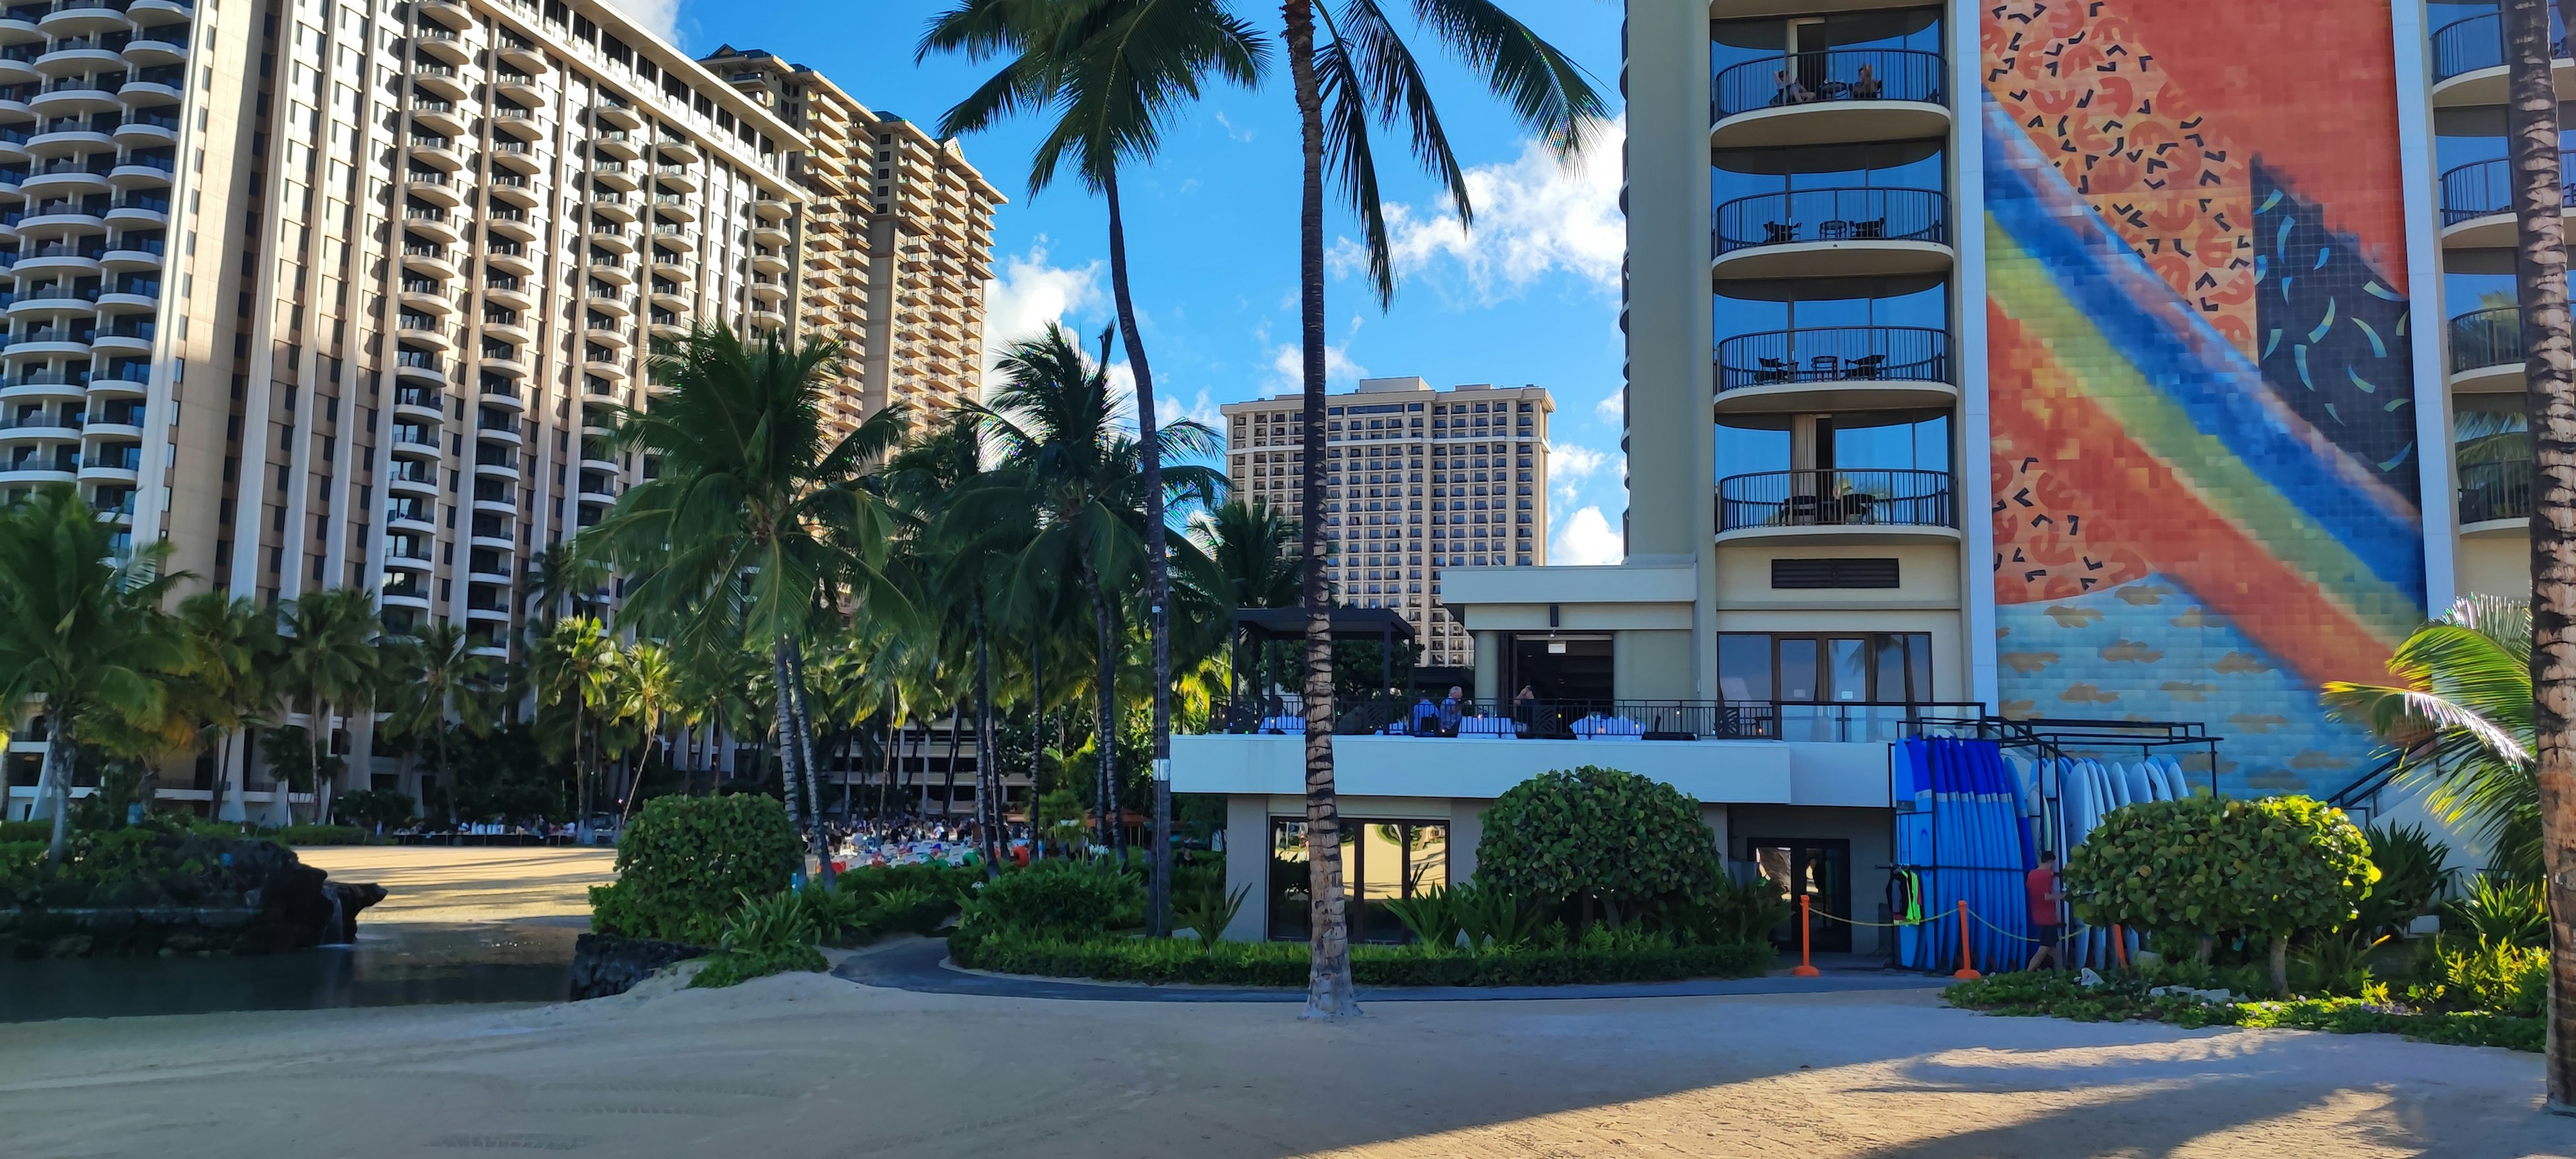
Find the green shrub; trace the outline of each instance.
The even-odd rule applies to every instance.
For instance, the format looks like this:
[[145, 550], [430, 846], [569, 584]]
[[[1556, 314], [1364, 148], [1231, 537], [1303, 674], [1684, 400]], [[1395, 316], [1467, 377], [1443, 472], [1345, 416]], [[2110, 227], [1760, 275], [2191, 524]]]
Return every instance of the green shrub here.
[[2440, 979], [2437, 992], [2426, 996], [2451, 1009], [2536, 1018], [2542, 1013], [2548, 986], [2548, 950], [2488, 940], [2470, 948], [2453, 951], [2437, 945], [2433, 952]]
[[1758, 876], [1739, 882], [1722, 873], [1717, 884], [1701, 895], [1670, 900], [1648, 917], [1651, 922], [1688, 940], [1711, 943], [1745, 943], [1769, 941], [1774, 931], [1796, 914], [1796, 907], [1779, 884]]
[[51, 837], [52, 823], [50, 819], [40, 820], [0, 821], [0, 843], [49, 842]]
[[691, 981], [691, 988], [717, 988], [731, 986], [752, 978], [790, 971], [820, 972], [828, 965], [816, 946], [822, 934], [806, 891], [784, 890], [757, 900], [747, 893], [738, 894], [740, 902], [722, 936], [718, 950]]
[[2285, 1001], [2207, 1003], [2181, 995], [2157, 996], [2147, 992], [2159, 982], [2148, 971], [2115, 976], [2094, 987], [2085, 987], [2067, 974], [2047, 971], [2003, 973], [1951, 986], [1942, 995], [1951, 1006], [2001, 1015], [2061, 1017], [2076, 1021], [2161, 1021], [2189, 1028], [2217, 1025], [2299, 1028], [2337, 1033], [2396, 1033], [2415, 1040], [2450, 1044], [2495, 1046], [2532, 1052], [2540, 1051], [2545, 1033], [2541, 1019], [2494, 1013], [2403, 1009], [2353, 996]]
[[1184, 895], [1177, 894], [1173, 907], [1175, 929], [1191, 931], [1202, 945], [1212, 945], [1222, 938], [1224, 930], [1232, 924], [1248, 900], [1249, 886], [1239, 887], [1231, 893], [1223, 893], [1220, 880], [1202, 885], [1200, 893]]
[[2548, 920], [2538, 884], [2519, 884], [2482, 875], [2473, 881], [2468, 893], [2442, 907], [2444, 931], [2483, 941], [2523, 946], [2546, 946], [2548, 939]]
[[2452, 882], [2455, 872], [2448, 864], [2449, 849], [2420, 826], [2400, 826], [2381, 823], [2363, 829], [2373, 864], [2381, 875], [2359, 907], [2353, 927], [2364, 937], [2385, 933], [2402, 936], [2416, 918], [2435, 911], [2437, 900]]
[[396, 828], [412, 820], [415, 816], [417, 803], [412, 797], [397, 790], [359, 789], [339, 794], [332, 802], [334, 815], [345, 823], [365, 829]]
[[1670, 895], [1702, 895], [1725, 875], [1713, 832], [1701, 820], [1698, 802], [1668, 785], [1625, 771], [1585, 766], [1571, 770], [1543, 773], [1509, 789], [1486, 812], [1478, 852], [1478, 881], [1525, 899], [1562, 901], [1588, 897], [1601, 905], [1614, 926], [1626, 914]]
[[2184, 931], [2203, 938], [2227, 930], [2249, 930], [2270, 940], [2272, 989], [2287, 992], [2287, 945], [2294, 934], [2340, 928], [2352, 920], [2378, 875], [2365, 839], [2340, 811], [2304, 796], [2253, 799], [2201, 798], [2130, 805], [2112, 811], [2066, 861], [2063, 880], [2078, 917], [2093, 925], [2123, 924], [2132, 928]]
[[[1759, 975], [1777, 960], [1770, 945], [1684, 945], [1638, 940], [1619, 945], [1619, 934], [1595, 927], [1611, 945], [1577, 945], [1559, 949], [1523, 948], [1472, 955], [1417, 946], [1358, 945], [1352, 948], [1353, 978], [1363, 986], [1528, 986], [1658, 981]], [[1125, 981], [1303, 988], [1309, 972], [1309, 948], [1302, 942], [1221, 942], [1205, 945], [1174, 939], [1115, 938], [1071, 941], [1008, 934], [969, 942], [951, 941], [951, 955], [960, 965], [1006, 973]], [[1632, 931], [1629, 939], [1652, 938]]]
[[1007, 872], [981, 886], [960, 925], [973, 922], [980, 932], [1010, 932], [1045, 937], [1082, 939], [1140, 922], [1143, 903], [1143, 886], [1133, 875], [1110, 863], [1075, 859], [1052, 859]]
[[803, 861], [803, 842], [775, 799], [749, 794], [721, 797], [660, 796], [645, 803], [617, 847], [618, 881], [590, 890], [594, 931], [707, 945], [722, 936], [741, 897], [775, 895], [790, 881]]
[[952, 898], [971, 889], [985, 877], [983, 870], [977, 866], [949, 866], [925, 863], [915, 864], [859, 867], [838, 875], [835, 881], [836, 887], [863, 896], [870, 896], [898, 889], [919, 889], [944, 898]]

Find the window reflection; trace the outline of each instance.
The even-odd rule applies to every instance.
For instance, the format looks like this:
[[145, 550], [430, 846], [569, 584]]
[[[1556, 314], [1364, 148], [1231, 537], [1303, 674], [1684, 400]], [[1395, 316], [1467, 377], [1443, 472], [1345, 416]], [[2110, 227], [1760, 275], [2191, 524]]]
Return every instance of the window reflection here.
[[[1342, 823], [1345, 920], [1353, 941], [1400, 942], [1408, 938], [1407, 930], [1383, 902], [1413, 897], [1425, 890], [1449, 886], [1448, 828], [1447, 823], [1344, 818]], [[1301, 820], [1273, 819], [1268, 935], [1275, 940], [1302, 940], [1309, 936], [1309, 866], [1305, 823]]]

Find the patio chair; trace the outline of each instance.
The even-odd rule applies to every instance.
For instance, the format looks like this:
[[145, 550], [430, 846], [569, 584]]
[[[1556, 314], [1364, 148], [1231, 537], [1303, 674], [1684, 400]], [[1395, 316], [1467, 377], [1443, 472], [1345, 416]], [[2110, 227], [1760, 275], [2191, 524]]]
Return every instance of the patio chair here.
[[1830, 381], [1844, 377], [1840, 358], [1836, 355], [1828, 354], [1813, 356], [1810, 360], [1808, 377], [1815, 381]]
[[1853, 236], [1853, 223], [1843, 219], [1830, 219], [1819, 223], [1817, 234], [1819, 240], [1847, 240]]
[[1873, 354], [1852, 359], [1844, 366], [1844, 378], [1859, 380], [1875, 380], [1884, 377], [1886, 372], [1887, 356], [1880, 354]]
[[1874, 516], [1877, 497], [1863, 492], [1853, 492], [1841, 496], [1839, 500], [1839, 522], [1846, 524], [1861, 524], [1875, 522]]
[[1796, 373], [1793, 365], [1788, 361], [1772, 358], [1757, 358], [1758, 368], [1755, 377], [1756, 383], [1774, 383], [1790, 381], [1794, 378]]
[[1856, 240], [1877, 240], [1886, 238], [1886, 217], [1864, 220], [1855, 220], [1848, 223], [1851, 231], [1850, 236]]
[[1798, 240], [1799, 225], [1793, 222], [1787, 223], [1772, 221], [1765, 223], [1765, 236], [1762, 244], [1781, 244], [1794, 242]]

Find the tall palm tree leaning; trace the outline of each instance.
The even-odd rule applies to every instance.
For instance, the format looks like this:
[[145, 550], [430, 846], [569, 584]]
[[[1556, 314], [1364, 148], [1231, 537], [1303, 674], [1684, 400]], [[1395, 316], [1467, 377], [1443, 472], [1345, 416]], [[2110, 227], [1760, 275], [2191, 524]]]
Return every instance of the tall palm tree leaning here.
[[612, 441], [657, 461], [660, 473], [623, 493], [598, 524], [576, 538], [580, 552], [629, 576], [621, 618], [689, 655], [702, 647], [755, 645], [770, 652], [781, 768], [790, 785], [804, 783], [813, 852], [830, 874], [809, 731], [800, 680], [802, 644], [846, 599], [878, 617], [907, 617], [911, 606], [883, 569], [898, 527], [888, 504], [861, 482], [907, 429], [904, 407], [882, 409], [836, 443], [827, 442], [819, 403], [839, 351], [828, 343], [790, 349], [773, 334], [749, 345], [727, 328], [700, 328], [650, 362], [653, 379], [671, 389], [650, 411], [622, 411]]
[[917, 60], [934, 50], [961, 51], [976, 59], [1013, 52], [1010, 63], [941, 119], [943, 137], [985, 129], [1011, 113], [1052, 109], [1057, 117], [1031, 159], [1031, 195], [1045, 189], [1069, 154], [1082, 183], [1105, 200], [1113, 297], [1121, 341], [1134, 380], [1144, 489], [1147, 623], [1153, 654], [1154, 837], [1150, 933], [1167, 931], [1169, 892], [1170, 581], [1154, 386], [1131, 291], [1119, 173], [1121, 165], [1149, 163], [1160, 148], [1166, 123], [1181, 107], [1200, 98], [1203, 80], [1212, 76], [1250, 88], [1261, 81], [1269, 45], [1252, 26], [1226, 10], [1225, 0], [966, 0], [934, 19], [917, 52]]
[[48, 723], [47, 750], [39, 778], [35, 815], [53, 819], [48, 858], [59, 862], [64, 856], [78, 722], [104, 710], [146, 718], [159, 714], [166, 691], [160, 676], [185, 664], [185, 649], [160, 610], [162, 600], [185, 573], [159, 573], [168, 545], [154, 542], [120, 558], [114, 552], [112, 525], [101, 522], [70, 484], [44, 486], [23, 501], [0, 508], [0, 598], [0, 709], [14, 718], [37, 702]]
[[[1418, 64], [1376, 0], [1343, 0], [1336, 9], [1308, 0], [1282, 0], [1283, 35], [1299, 117], [1303, 167], [1300, 197], [1301, 359], [1304, 411], [1302, 502], [1307, 659], [1305, 695], [1312, 964], [1306, 1019], [1358, 1014], [1351, 983], [1331, 742], [1333, 716], [1329, 601], [1323, 568], [1326, 459], [1326, 340], [1323, 224], [1325, 176], [1332, 172], [1362, 225], [1371, 279], [1381, 307], [1390, 303], [1395, 285], [1392, 258], [1369, 134], [1372, 121], [1383, 127], [1405, 126], [1414, 158], [1444, 184], [1463, 225], [1474, 221], [1464, 172], [1451, 151]], [[1489, 0], [1411, 0], [1416, 20], [1484, 80], [1526, 126], [1543, 136], [1562, 162], [1574, 160], [1604, 116], [1605, 106], [1579, 66]]]
[[2507, 128], [2517, 221], [2517, 292], [2525, 348], [2528, 409], [2534, 461], [2531, 522], [2533, 724], [2539, 819], [2553, 947], [2544, 1069], [2547, 1106], [2561, 1114], [2576, 1114], [2576, 350], [2571, 343], [2562, 218], [2565, 203], [2548, 0], [2506, 0], [2501, 13], [2508, 73]]

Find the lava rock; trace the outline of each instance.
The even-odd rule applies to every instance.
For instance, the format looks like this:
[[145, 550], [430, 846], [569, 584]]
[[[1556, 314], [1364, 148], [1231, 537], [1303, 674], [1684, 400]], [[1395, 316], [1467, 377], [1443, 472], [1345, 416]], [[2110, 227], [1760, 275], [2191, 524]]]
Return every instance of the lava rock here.
[[708, 955], [709, 949], [688, 944], [651, 939], [585, 933], [578, 936], [570, 982], [570, 998], [575, 1001], [622, 994], [656, 972], [678, 962]]

